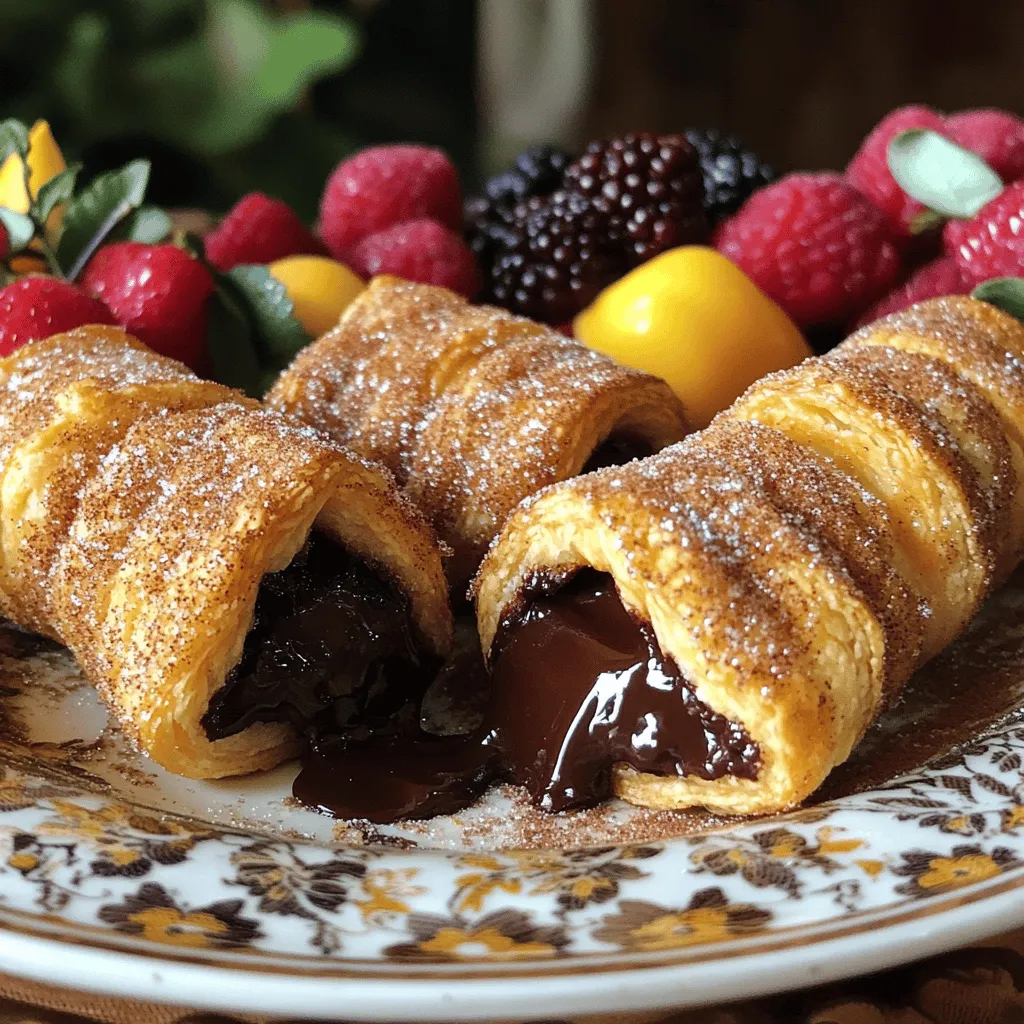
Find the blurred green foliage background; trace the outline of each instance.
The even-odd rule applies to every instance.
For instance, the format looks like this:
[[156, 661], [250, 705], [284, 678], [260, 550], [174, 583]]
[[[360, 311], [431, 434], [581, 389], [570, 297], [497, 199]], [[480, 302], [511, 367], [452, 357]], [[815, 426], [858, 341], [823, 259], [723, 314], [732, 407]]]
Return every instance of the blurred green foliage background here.
[[68, 158], [84, 160], [89, 175], [144, 155], [154, 161], [150, 198], [164, 205], [224, 210], [242, 193], [257, 188], [290, 202], [307, 220], [313, 220], [324, 179], [340, 158], [360, 145], [384, 141], [423, 141], [447, 147], [464, 167], [473, 164], [473, 5], [464, 0], [357, 0], [350, 3], [315, 3], [291, 0], [0, 0], [0, 116], [48, 119]]

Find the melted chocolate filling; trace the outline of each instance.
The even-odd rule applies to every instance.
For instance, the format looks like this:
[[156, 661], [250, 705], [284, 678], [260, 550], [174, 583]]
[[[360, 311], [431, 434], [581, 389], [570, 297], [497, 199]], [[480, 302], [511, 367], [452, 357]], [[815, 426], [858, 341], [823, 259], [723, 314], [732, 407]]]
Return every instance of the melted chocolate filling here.
[[316, 532], [284, 571], [264, 575], [257, 598], [253, 623], [247, 635], [241, 659], [212, 700], [202, 723], [210, 740], [230, 736], [257, 722], [288, 722], [317, 749], [363, 737], [375, 731], [394, 727], [401, 711], [421, 696], [437, 664], [426, 664], [414, 644], [406, 599], [361, 561]]
[[699, 699], [672, 661], [662, 653], [651, 630], [627, 614], [609, 576], [586, 569], [548, 594], [539, 579], [524, 613], [504, 630], [494, 665], [490, 699], [483, 725], [466, 737], [435, 737], [424, 732], [308, 760], [293, 789], [302, 803], [348, 818], [363, 818], [382, 824], [406, 818], [454, 812], [477, 797], [490, 781], [505, 779], [525, 786], [535, 804], [549, 812], [594, 805], [611, 795], [611, 767], [619, 762], [656, 775], [757, 778], [760, 750], [741, 727], [716, 714]]
[[636, 459], [648, 457], [654, 453], [652, 446], [645, 440], [631, 435], [612, 435], [604, 440], [593, 452], [581, 471], [581, 474], [592, 472], [604, 468], [623, 465]]
[[591, 805], [611, 796], [611, 767], [623, 762], [640, 771], [663, 776], [694, 776], [711, 780], [729, 775], [751, 779], [757, 776], [760, 752], [741, 727], [715, 713], [699, 699], [673, 662], [662, 653], [651, 628], [634, 620], [622, 605], [611, 577], [586, 569], [553, 595], [534, 599], [502, 644], [494, 664], [492, 701], [489, 713], [495, 743], [513, 780], [526, 787], [537, 806], [552, 811]]

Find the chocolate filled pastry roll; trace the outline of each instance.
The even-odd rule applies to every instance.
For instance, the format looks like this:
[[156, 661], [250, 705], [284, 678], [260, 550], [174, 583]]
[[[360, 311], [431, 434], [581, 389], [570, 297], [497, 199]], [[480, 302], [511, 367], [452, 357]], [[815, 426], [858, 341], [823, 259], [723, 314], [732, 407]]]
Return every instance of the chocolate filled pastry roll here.
[[452, 628], [440, 552], [429, 526], [383, 470], [266, 410], [224, 404], [140, 419], [105, 457], [88, 483], [52, 577], [56, 628], [136, 744], [161, 765], [181, 775], [208, 779], [271, 767], [309, 743], [325, 743], [364, 726], [375, 715], [385, 717], [415, 695], [451, 642]]
[[520, 500], [547, 485], [591, 469], [650, 454], [682, 438], [687, 431], [683, 409], [667, 384], [657, 378], [623, 367], [544, 326], [491, 307], [475, 306], [444, 289], [379, 277], [349, 306], [339, 326], [305, 349], [272, 388], [266, 400], [272, 407], [330, 434], [337, 441], [387, 466], [454, 552], [448, 575], [455, 586], [469, 578], [505, 517]]
[[428, 525], [383, 469], [365, 462], [309, 429], [293, 425], [232, 389], [200, 380], [182, 365], [156, 355], [118, 329], [92, 326], [30, 344], [0, 362], [0, 602], [9, 619], [67, 644], [129, 736], [160, 764], [184, 776], [217, 777], [272, 766], [310, 742], [328, 742], [388, 717], [417, 691], [450, 644], [452, 629], [439, 547]]
[[[795, 805], [810, 795], [853, 748], [918, 665], [956, 637], [1001, 573], [1017, 560], [1012, 521], [1018, 486], [1006, 413], [1024, 370], [997, 375], [963, 371], [979, 343], [966, 316], [959, 328], [964, 354], [949, 334], [945, 350], [875, 347], [871, 333], [891, 331], [890, 320], [865, 329], [833, 353], [761, 380], [704, 431], [645, 460], [552, 486], [516, 508], [483, 563], [474, 585], [481, 640], [492, 671], [491, 723], [505, 765], [543, 807], [573, 806], [613, 794], [656, 809], [701, 806], [723, 813], [769, 813]], [[950, 315], [949, 299], [918, 306], [915, 319]], [[983, 309], [972, 312], [983, 325], [993, 321]]]

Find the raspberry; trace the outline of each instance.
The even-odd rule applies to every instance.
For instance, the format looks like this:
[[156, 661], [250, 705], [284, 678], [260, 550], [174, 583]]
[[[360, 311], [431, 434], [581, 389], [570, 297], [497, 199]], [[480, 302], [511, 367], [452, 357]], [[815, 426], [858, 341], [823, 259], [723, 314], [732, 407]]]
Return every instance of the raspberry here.
[[958, 263], [951, 257], [942, 256], [922, 266], [903, 284], [884, 297], [859, 317], [856, 327], [862, 326], [921, 301], [945, 295], [965, 294], [966, 290]]
[[752, 193], [775, 180], [774, 170], [736, 138], [725, 135], [714, 129], [705, 131], [687, 129], [684, 136], [698, 152], [704, 187], [704, 208], [710, 223], [716, 224], [737, 210]]
[[888, 168], [887, 153], [889, 143], [894, 136], [908, 129], [923, 128], [945, 134], [943, 115], [927, 106], [905, 106], [893, 111], [880, 121], [864, 140], [846, 169], [846, 180], [884, 213], [897, 237], [909, 237], [911, 233], [911, 221], [926, 209], [921, 204], [907, 195], [896, 182]]
[[345, 263], [350, 249], [362, 238], [402, 222], [429, 218], [457, 231], [461, 224], [461, 192], [457, 172], [446, 155], [439, 150], [415, 145], [393, 145], [367, 149], [341, 162], [328, 179], [320, 204], [320, 230], [332, 255]]
[[960, 145], [979, 154], [992, 169], [1006, 182], [1013, 182], [1024, 175], [1024, 121], [1012, 114], [996, 109], [964, 110], [948, 117], [945, 122], [946, 133]]
[[480, 279], [473, 253], [462, 239], [440, 223], [429, 219], [417, 219], [395, 225], [362, 239], [349, 253], [349, 266], [366, 279], [379, 274], [391, 274], [411, 281], [442, 286], [472, 299], [479, 289]]
[[485, 183], [483, 195], [470, 198], [464, 205], [464, 233], [473, 251], [484, 270], [489, 270], [495, 251], [508, 239], [508, 224], [517, 203], [528, 198], [548, 195], [560, 186], [563, 174], [571, 158], [565, 151], [551, 146], [534, 146], [527, 149], [517, 157], [512, 168], [492, 177]]
[[566, 322], [591, 302], [602, 288], [627, 270], [622, 251], [613, 248], [606, 234], [606, 216], [585, 195], [559, 190], [550, 196], [530, 199], [518, 205], [510, 218], [507, 237], [495, 257], [491, 268], [487, 298], [515, 312], [553, 324]]
[[845, 319], [859, 312], [888, 289], [900, 273], [900, 259], [886, 218], [838, 174], [828, 173], [793, 173], [755, 193], [733, 217], [720, 225], [713, 244], [743, 270], [802, 327]]
[[955, 260], [963, 277], [966, 291], [989, 278], [1007, 276], [1021, 276], [1024, 271], [1024, 236], [1021, 232], [1021, 224], [1024, 219], [1024, 179], [1007, 186], [974, 217], [968, 220], [950, 220], [944, 228], [943, 239], [946, 250]]
[[609, 141], [589, 143], [582, 157], [566, 169], [563, 185], [564, 190], [577, 192], [591, 200], [594, 210], [603, 215], [609, 244], [621, 252], [629, 266], [635, 266], [668, 249], [684, 244], [703, 241], [707, 235], [707, 224], [703, 209], [704, 185], [697, 150], [681, 135], [656, 135], [649, 133], [634, 133]]
[[75, 285], [68, 282], [45, 276], [31, 276], [18, 279], [0, 290], [0, 356], [6, 356], [24, 344], [87, 324], [114, 324], [114, 317], [106, 306]]
[[213, 280], [203, 265], [183, 250], [173, 245], [150, 245], [134, 242], [120, 242], [101, 247], [87, 265], [82, 280], [83, 287], [105, 303], [121, 326], [158, 353], [175, 358], [195, 369], [201, 367], [206, 350], [206, 301], [213, 290]]
[[287, 256], [311, 254], [325, 254], [326, 250], [286, 203], [254, 191], [237, 202], [220, 223], [204, 240], [206, 257], [219, 270], [226, 271], [239, 264], [267, 264]]

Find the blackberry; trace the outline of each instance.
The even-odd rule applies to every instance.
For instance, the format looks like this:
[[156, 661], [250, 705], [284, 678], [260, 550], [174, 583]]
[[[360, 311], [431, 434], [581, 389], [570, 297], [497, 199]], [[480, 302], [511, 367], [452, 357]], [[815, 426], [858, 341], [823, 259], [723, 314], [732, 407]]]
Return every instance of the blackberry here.
[[716, 130], [700, 131], [688, 128], [684, 136], [698, 152], [704, 185], [704, 206], [709, 221], [713, 226], [736, 211], [753, 192], [773, 182], [776, 176], [773, 169], [735, 137], [723, 134]]
[[597, 210], [603, 214], [609, 243], [620, 251], [629, 266], [635, 266], [666, 250], [680, 245], [704, 241], [709, 233], [703, 207], [704, 188], [697, 150], [681, 135], [657, 135], [650, 133], [631, 133], [621, 138], [590, 143], [581, 157], [566, 170], [563, 187], [589, 197]]
[[606, 217], [587, 197], [577, 193], [560, 190], [547, 197], [534, 197], [518, 203], [505, 225], [506, 234], [497, 248], [489, 274], [487, 299], [514, 312], [553, 324], [565, 323], [593, 300], [600, 290], [627, 270], [621, 256], [610, 244], [606, 232]]
[[464, 205], [464, 234], [485, 272], [489, 269], [494, 253], [508, 241], [508, 226], [517, 203], [532, 197], [548, 195], [559, 187], [563, 173], [572, 158], [568, 153], [556, 147], [546, 145], [530, 146], [517, 157], [512, 168], [493, 176], [485, 183], [484, 194], [468, 199]]
[[517, 202], [531, 197], [548, 195], [560, 186], [564, 172], [571, 160], [570, 154], [556, 147], [545, 145], [527, 147], [516, 159], [513, 168], [489, 179], [484, 188], [486, 196], [496, 204], [511, 209]]

